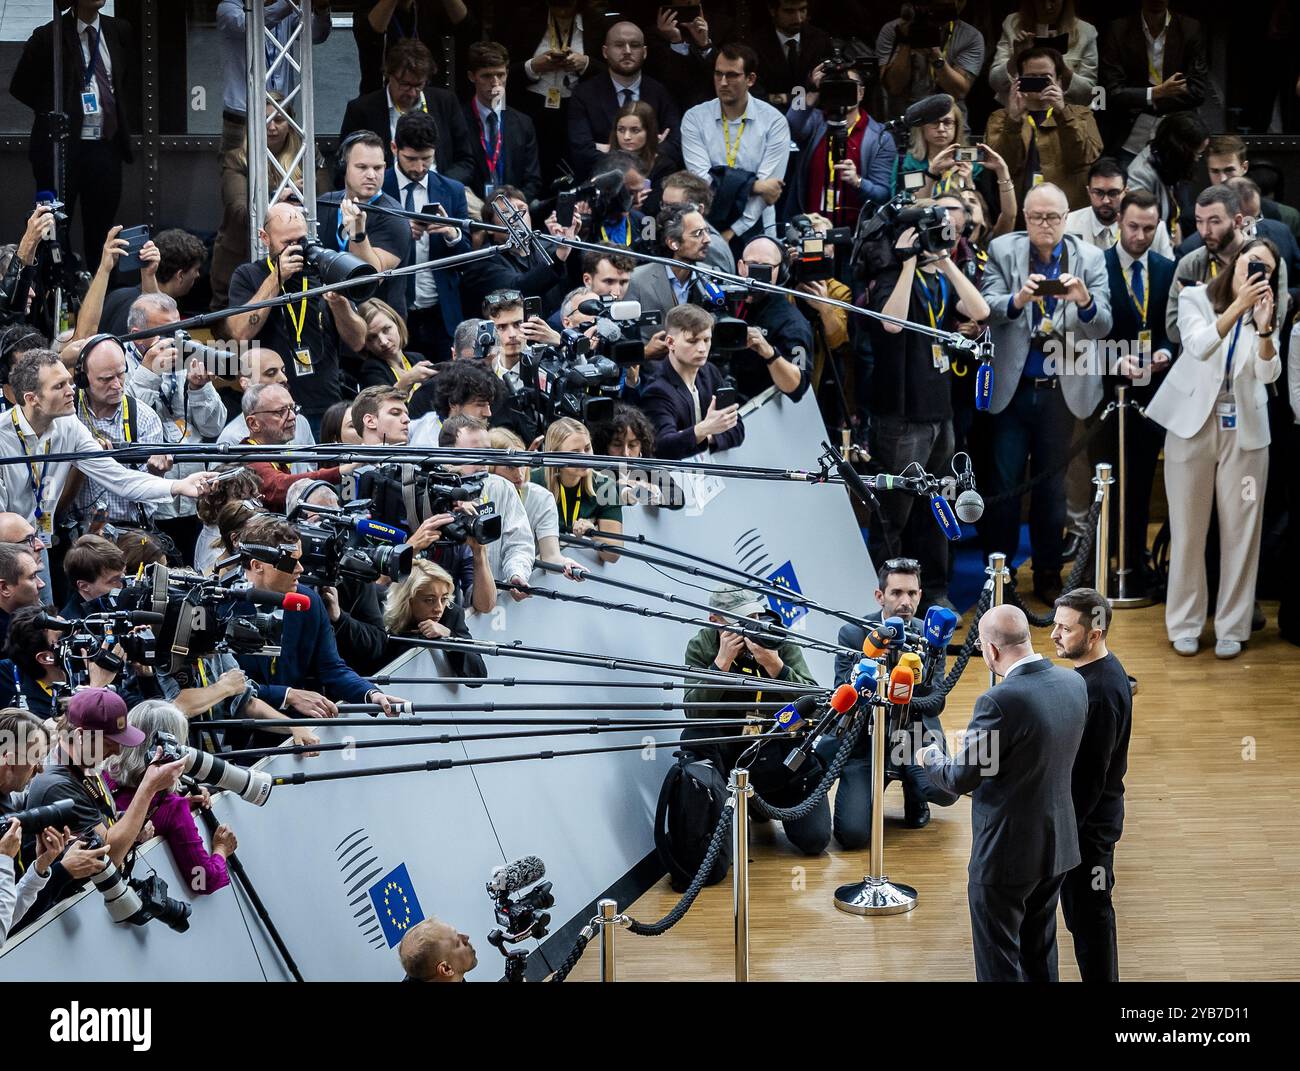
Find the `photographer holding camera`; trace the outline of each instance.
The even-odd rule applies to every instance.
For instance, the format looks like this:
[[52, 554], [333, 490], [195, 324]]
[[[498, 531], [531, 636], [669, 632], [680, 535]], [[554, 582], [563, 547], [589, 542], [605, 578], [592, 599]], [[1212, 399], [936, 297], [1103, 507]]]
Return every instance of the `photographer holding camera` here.
[[[306, 298], [273, 308], [231, 315], [226, 321], [228, 335], [239, 341], [259, 340], [261, 347], [275, 350], [283, 357], [293, 401], [301, 406], [314, 435], [319, 437], [321, 418], [330, 405], [342, 399], [340, 372], [340, 345], [357, 354], [364, 349], [367, 327], [344, 292], [332, 291], [321, 297]], [[301, 207], [281, 202], [269, 207], [259, 237], [270, 253], [265, 260], [241, 265], [231, 278], [230, 299], [235, 305], [252, 304], [310, 289], [311, 284], [305, 274], [304, 245], [307, 239], [307, 221]]]
[[37, 204], [28, 218], [23, 236], [0, 275], [0, 325], [32, 320], [31, 311], [42, 307], [42, 281], [37, 261], [46, 243], [53, 241], [55, 234], [55, 210], [51, 202]]
[[[148, 817], [148, 805], [155, 793], [173, 784], [184, 768], [184, 760], [149, 765], [141, 777], [138, 791], [126, 809], [119, 813], [100, 772], [105, 762], [125, 749], [144, 744], [145, 734], [128, 723], [127, 705], [120, 695], [107, 688], [93, 687], [78, 691], [68, 704], [67, 713], [56, 722], [55, 746], [41, 773], [33, 779], [26, 795], [28, 808], [71, 799], [75, 808], [66, 828], [79, 835], [94, 833], [107, 848], [102, 854], [119, 868], [138, 839]], [[79, 852], [72, 867], [60, 864], [37, 904], [53, 904], [76, 892], [92, 870]], [[24, 831], [23, 858], [37, 858], [37, 830]]]
[[[709, 598], [710, 613], [707, 620], [723, 628], [702, 628], [688, 643], [684, 659], [686, 666], [754, 677], [757, 683], [753, 701], [793, 702], [796, 696], [780, 689], [779, 682], [817, 684], [807, 667], [800, 646], [790, 641], [764, 637], [761, 642], [738, 631], [737, 617], [766, 622], [775, 616], [765, 599], [742, 587], [727, 587], [714, 591]], [[793, 806], [806, 798], [810, 789], [821, 779], [820, 765], [814, 761], [804, 766], [799, 774], [792, 774], [783, 766], [786, 750], [774, 742], [750, 764], [755, 791], [777, 806]], [[724, 776], [759, 738], [760, 727], [748, 724], [735, 729], [736, 743], [691, 746], [694, 740], [734, 735], [731, 731], [716, 728], [684, 729], [681, 738], [683, 749], [712, 760]], [[807, 817], [783, 823], [784, 832], [802, 854], [818, 855], [826, 848], [831, 836], [830, 805], [824, 797]], [[750, 700], [748, 692], [722, 691], [703, 683], [685, 692], [685, 702], [708, 703]], [[701, 707], [688, 709], [687, 717], [712, 720], [739, 719], [767, 712]]]
[[928, 96], [940, 93], [951, 94], [965, 115], [965, 99], [983, 68], [986, 45], [981, 31], [959, 17], [966, 5], [966, 0], [914, 0], [901, 6], [901, 18], [887, 22], [880, 31], [876, 44], [882, 86], [887, 96], [887, 115], [901, 114], [911, 105]]
[[[297, 592], [309, 598], [309, 609], [285, 614], [279, 655], [239, 654], [237, 660], [259, 687], [259, 696], [275, 709], [296, 712], [291, 716], [336, 717], [338, 705], [315, 688], [320, 688], [348, 703], [377, 703], [388, 717], [396, 716], [404, 700], [386, 694], [358, 675], [340, 657], [324, 604], [317, 592], [297, 584], [302, 571], [302, 541], [294, 524], [270, 515], [255, 518], [247, 523], [238, 537], [244, 579], [255, 587], [281, 594]], [[307, 688], [292, 686], [290, 682], [306, 684]]]
[[[730, 369], [741, 403], [747, 401], [772, 385], [795, 402], [801, 399], [811, 385], [807, 370], [813, 349], [812, 325], [797, 309], [791, 297], [759, 290], [750, 290], [735, 314], [747, 323], [747, 348], [731, 355]], [[745, 246], [739, 266], [739, 275], [760, 282], [786, 285], [788, 281], [788, 260], [786, 248], [775, 239], [760, 235]]]

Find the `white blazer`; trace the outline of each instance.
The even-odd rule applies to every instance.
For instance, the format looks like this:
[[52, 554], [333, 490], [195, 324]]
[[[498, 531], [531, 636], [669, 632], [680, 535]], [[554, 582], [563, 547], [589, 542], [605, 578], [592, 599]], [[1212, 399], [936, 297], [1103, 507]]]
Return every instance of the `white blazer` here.
[[[1202, 286], [1184, 288], [1178, 302], [1178, 322], [1183, 348], [1146, 410], [1146, 415], [1181, 438], [1191, 439], [1199, 432], [1212, 413], [1223, 382], [1232, 332], [1220, 339], [1216, 325], [1217, 318]], [[1282, 363], [1276, 354], [1270, 361], [1259, 356], [1259, 337], [1249, 316], [1240, 331], [1233, 362], [1233, 390], [1237, 406], [1237, 439], [1240, 449], [1253, 450], [1270, 445], [1266, 384], [1279, 379]], [[1275, 353], [1281, 348], [1276, 324], [1273, 339]]]

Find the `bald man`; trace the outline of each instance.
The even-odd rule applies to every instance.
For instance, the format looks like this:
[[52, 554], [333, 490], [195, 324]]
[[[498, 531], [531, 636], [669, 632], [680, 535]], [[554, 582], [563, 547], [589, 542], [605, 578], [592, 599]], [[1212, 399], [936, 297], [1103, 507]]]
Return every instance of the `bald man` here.
[[[812, 324], [787, 296], [753, 289], [737, 313], [749, 325], [747, 336], [748, 348], [732, 356], [731, 372], [742, 403], [773, 385], [797, 403], [811, 385], [808, 373], [813, 346]], [[784, 267], [788, 258], [784, 247], [771, 237], [760, 236], [747, 243], [738, 264], [738, 274], [763, 282], [785, 284]]]
[[1080, 674], [1058, 667], [1033, 651], [1026, 615], [1017, 607], [999, 604], [980, 617], [979, 636], [984, 662], [1004, 679], [978, 698], [963, 740], [950, 759], [934, 744], [917, 753], [917, 762], [935, 783], [948, 791], [972, 795], [972, 849], [968, 872], [968, 896], [977, 980], [982, 981], [1057, 981], [1056, 910], [1063, 879], [1081, 861], [1072, 796], [1072, 770], [1087, 718], [1088, 688]]
[[418, 982], [462, 982], [466, 974], [477, 966], [477, 956], [468, 936], [436, 918], [428, 918], [414, 926], [402, 939], [399, 945], [399, 957], [407, 980]]
[[[255, 384], [275, 384], [286, 385], [288, 381], [283, 358], [274, 350], [253, 346], [240, 355], [240, 373], [238, 380], [239, 393], [229, 392], [226, 399], [229, 421], [218, 436], [217, 443], [241, 443], [248, 435], [248, 427], [240, 407], [243, 392]], [[308, 446], [315, 445], [315, 438], [306, 420], [297, 420], [291, 444]], [[294, 471], [308, 471], [315, 466], [305, 463], [294, 463]], [[233, 409], [230, 403], [233, 398]]]

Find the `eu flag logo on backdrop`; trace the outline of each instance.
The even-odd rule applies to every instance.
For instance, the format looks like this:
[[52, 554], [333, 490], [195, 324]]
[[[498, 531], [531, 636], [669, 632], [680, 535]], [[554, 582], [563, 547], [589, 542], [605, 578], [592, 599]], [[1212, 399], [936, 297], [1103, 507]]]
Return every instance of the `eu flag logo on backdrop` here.
[[[771, 609], [779, 615], [781, 624], [788, 628], [808, 613], [808, 608], [800, 603], [788, 602], [770, 594], [768, 600]], [[795, 594], [802, 594], [792, 561], [788, 561], [767, 576], [769, 582], [786, 588]]]
[[408, 930], [425, 918], [406, 867], [403, 862], [369, 888], [369, 894], [389, 947], [396, 946]]

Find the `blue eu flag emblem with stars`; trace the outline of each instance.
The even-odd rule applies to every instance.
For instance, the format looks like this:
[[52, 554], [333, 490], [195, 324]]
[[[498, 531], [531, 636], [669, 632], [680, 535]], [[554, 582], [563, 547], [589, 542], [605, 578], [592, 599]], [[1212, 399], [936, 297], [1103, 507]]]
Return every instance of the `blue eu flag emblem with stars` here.
[[396, 946], [409, 929], [425, 918], [406, 867], [403, 862], [369, 888], [369, 894], [389, 947]]
[[[808, 608], [800, 603], [789, 602], [769, 594], [768, 601], [771, 609], [779, 615], [781, 624], [786, 627], [791, 627], [808, 612]], [[801, 594], [801, 589], [791, 561], [788, 561], [767, 576], [770, 583], [789, 589], [793, 594]]]

